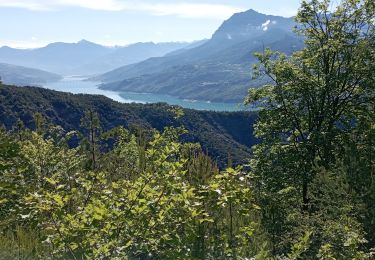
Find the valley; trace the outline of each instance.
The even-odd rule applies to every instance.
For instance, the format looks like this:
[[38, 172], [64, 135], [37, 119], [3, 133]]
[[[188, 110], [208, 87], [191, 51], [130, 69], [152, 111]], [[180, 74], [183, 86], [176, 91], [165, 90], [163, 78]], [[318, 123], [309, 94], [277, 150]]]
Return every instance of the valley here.
[[[92, 81], [100, 83], [99, 90], [95, 87], [89, 90], [86, 85], [87, 94], [95, 94], [99, 93], [114, 97], [118, 101], [163, 102], [184, 107], [203, 110], [232, 111], [243, 109], [238, 105], [242, 103], [250, 87], [257, 88], [269, 82], [268, 77], [252, 80], [252, 64], [257, 63], [254, 52], [260, 52], [269, 47], [276, 51], [281, 51], [289, 55], [303, 47], [303, 40], [292, 31], [295, 23], [292, 18], [262, 14], [251, 9], [233, 15], [225, 21], [221, 25], [212, 35], [211, 39], [189, 42], [170, 42], [158, 43], [148, 42], [131, 44], [127, 46], [117, 46], [109, 47], [84, 40], [74, 43], [55, 42], [41, 48], [23, 50], [6, 47], [0, 48], [0, 62], [6, 62], [45, 70], [65, 76], [74, 75], [83, 75]], [[82, 90], [79, 86], [74, 87], [81, 90], [73, 90], [63, 82], [48, 83], [48, 88], [78, 93]], [[12, 84], [18, 84], [18, 82], [6, 82]], [[82, 83], [75, 82], [79, 85], [90, 84]], [[36, 84], [43, 86], [47, 84]]]

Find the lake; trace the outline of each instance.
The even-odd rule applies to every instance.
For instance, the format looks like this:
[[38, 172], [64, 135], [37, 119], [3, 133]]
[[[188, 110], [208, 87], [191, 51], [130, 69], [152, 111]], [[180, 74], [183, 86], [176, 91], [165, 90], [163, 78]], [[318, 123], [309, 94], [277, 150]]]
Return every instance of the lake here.
[[153, 103], [164, 102], [173, 105], [178, 105], [185, 108], [189, 108], [199, 110], [224, 111], [232, 111], [251, 110], [249, 109], [245, 109], [243, 105], [238, 103], [221, 103], [205, 101], [201, 101], [182, 99], [177, 98], [167, 95], [147, 93], [122, 92], [118, 92], [99, 89], [98, 86], [101, 82], [85, 81], [83, 80], [86, 79], [78, 76], [72, 76], [70, 77], [66, 77], [60, 81], [51, 83], [47, 83], [42, 87], [49, 89], [76, 94], [84, 94], [103, 95], [116, 101], [124, 103]]

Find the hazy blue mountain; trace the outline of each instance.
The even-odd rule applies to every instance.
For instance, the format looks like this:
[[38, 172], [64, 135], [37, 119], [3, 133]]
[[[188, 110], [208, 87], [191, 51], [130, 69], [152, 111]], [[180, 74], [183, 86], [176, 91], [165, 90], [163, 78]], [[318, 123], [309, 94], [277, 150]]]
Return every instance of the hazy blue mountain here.
[[90, 61], [107, 54], [111, 53], [113, 50], [110, 48], [86, 41], [85, 39], [77, 43], [61, 43], [63, 42], [52, 43], [44, 47], [35, 49], [12, 49], [8, 47], [4, 47], [0, 48], [0, 62], [2, 62], [45, 70], [60, 74], [76, 74], [74, 69], [79, 64]]
[[23, 85], [38, 85], [49, 82], [57, 81], [61, 79], [61, 76], [56, 74], [36, 69], [2, 63], [0, 63], [0, 75], [2, 82], [6, 84]]
[[152, 58], [142, 62], [122, 67], [94, 78], [105, 83], [101, 87], [105, 89], [168, 94], [182, 98], [230, 102], [237, 102], [242, 100], [246, 94], [250, 84], [260, 85], [264, 82], [251, 82], [251, 64], [257, 61], [253, 57], [254, 52], [263, 50], [263, 48], [268, 47], [288, 53], [298, 50], [303, 46], [303, 42], [293, 34], [292, 29], [296, 22], [291, 18], [265, 15], [251, 10], [236, 14], [222, 24], [219, 29], [215, 32], [210, 40], [194, 48], [183, 50], [158, 58]]
[[202, 45], [208, 41], [208, 39], [203, 39], [205, 40], [201, 40], [195, 41], [186, 46], [187, 47], [181, 48], [179, 49], [168, 53], [165, 55], [163, 56], [170, 56], [179, 54], [188, 50], [191, 49], [195, 48]]
[[[144, 43], [138, 43], [134, 44], [124, 47], [117, 48], [109, 54], [98, 58], [78, 68], [78, 72], [86, 74], [94, 74], [106, 72], [122, 66], [140, 62], [149, 58], [154, 57], [160, 57], [172, 52], [176, 51], [180, 49], [184, 49], [189, 47], [190, 43], [184, 42], [175, 42], [159, 43], [148, 42]], [[196, 45], [193, 42], [192, 45]]]
[[0, 62], [46, 70], [63, 75], [74, 75], [103, 73], [121, 66], [141, 61], [153, 57], [159, 57], [182, 48], [188, 47], [189, 43], [141, 43], [120, 47], [107, 47], [84, 40], [74, 43], [61, 43], [63, 42], [52, 43], [44, 47], [35, 49], [14, 49], [7, 46], [0, 48]]

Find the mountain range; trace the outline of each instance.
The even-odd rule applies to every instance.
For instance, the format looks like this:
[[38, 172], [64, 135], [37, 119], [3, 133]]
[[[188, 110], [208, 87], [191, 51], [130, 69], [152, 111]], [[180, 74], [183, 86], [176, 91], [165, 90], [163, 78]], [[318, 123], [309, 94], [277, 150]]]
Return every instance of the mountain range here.
[[[293, 18], [288, 18], [262, 14], [252, 10], [244, 12], [235, 14], [223, 23], [216, 31], [209, 40], [204, 40], [191, 43], [178, 42], [166, 43], [138, 43], [123, 47], [107, 47], [84, 40], [77, 43], [52, 43], [43, 48], [22, 50], [5, 47], [0, 48], [0, 62], [40, 69], [63, 75], [92, 75], [90, 80], [102, 82], [100, 88], [122, 92], [131, 92], [165, 94], [184, 99], [220, 102], [241, 102], [246, 95], [249, 87], [258, 87], [268, 82], [266, 78], [251, 81], [251, 65], [257, 62], [254, 56], [255, 52], [263, 51], [267, 47], [290, 54], [303, 48], [303, 39], [292, 32], [296, 24]], [[17, 84], [20, 82], [16, 81], [11, 83]]]
[[196, 47], [170, 54], [163, 57], [151, 58], [142, 62], [121, 67], [92, 79], [103, 82], [101, 88], [109, 90], [159, 93], [172, 95], [181, 98], [196, 100], [205, 100], [223, 102], [238, 102], [243, 100], [250, 86], [259, 86], [265, 83], [265, 79], [251, 82], [251, 65], [257, 61], [253, 54], [267, 47], [290, 54], [303, 47], [303, 40], [292, 32], [295, 25], [294, 19], [262, 14], [252, 10], [235, 14], [221, 25], [219, 29], [214, 33], [211, 39]]
[[[76, 43], [68, 43], [60, 42], [52, 43], [44, 47], [33, 49], [16, 49], [5, 46], [0, 48], [0, 62], [44, 70], [63, 75], [91, 75], [103, 73], [114, 69], [121, 66], [139, 62], [152, 57], [159, 57], [171, 52], [184, 48], [188, 48], [191, 43], [181, 42], [156, 43], [150, 42], [133, 44], [126, 46], [119, 46], [111, 47], [103, 46], [86, 40], [82, 40]], [[197, 46], [195, 41], [192, 46]]]

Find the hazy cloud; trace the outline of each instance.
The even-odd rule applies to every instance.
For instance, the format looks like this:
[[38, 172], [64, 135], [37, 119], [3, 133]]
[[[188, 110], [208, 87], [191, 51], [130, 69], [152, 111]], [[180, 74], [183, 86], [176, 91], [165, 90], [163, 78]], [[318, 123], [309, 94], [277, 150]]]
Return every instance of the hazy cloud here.
[[211, 18], [224, 19], [230, 17], [234, 13], [239, 12], [244, 10], [242, 9], [226, 5], [204, 4], [197, 4], [182, 3], [178, 4], [166, 4], [148, 5], [144, 5], [144, 9], [149, 11], [157, 15], [174, 15], [182, 17], [193, 18]]
[[105, 10], [112, 11], [121, 10], [120, 6], [118, 2], [114, 0], [0, 0], [0, 7], [12, 7], [21, 8], [38, 11], [56, 10], [57, 9], [66, 6], [79, 7], [97, 10]]
[[152, 3], [149, 1], [109, 0], [0, 0], [0, 7], [13, 7], [39, 11], [57, 10], [64, 7], [78, 7], [95, 10], [112, 11], [138, 11], [150, 13], [153, 15], [162, 16], [176, 16], [190, 18], [203, 18], [224, 19], [236, 12], [242, 11], [243, 9], [230, 5], [207, 3], [181, 2], [170, 3], [172, 2], [164, 3], [161, 1]]

